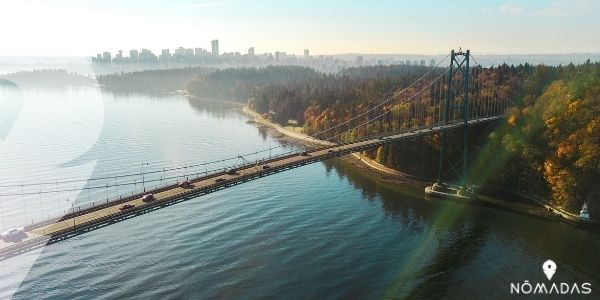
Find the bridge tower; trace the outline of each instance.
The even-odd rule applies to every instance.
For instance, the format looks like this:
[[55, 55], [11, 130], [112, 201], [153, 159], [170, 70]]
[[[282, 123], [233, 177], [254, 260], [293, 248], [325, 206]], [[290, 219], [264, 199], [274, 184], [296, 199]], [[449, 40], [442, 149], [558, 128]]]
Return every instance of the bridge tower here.
[[459, 120], [463, 122], [462, 131], [463, 142], [461, 148], [462, 155], [457, 157], [450, 157], [448, 151], [448, 140], [450, 132], [444, 131], [442, 134], [442, 141], [437, 182], [439, 185], [443, 182], [445, 173], [444, 172], [446, 164], [449, 168], [459, 180], [461, 186], [467, 186], [468, 158], [468, 124], [470, 113], [470, 102], [469, 97], [470, 83], [470, 69], [469, 64], [470, 50], [463, 52], [460, 48], [459, 51], [452, 50], [450, 56], [450, 62], [449, 71], [447, 79], [447, 90], [444, 102], [444, 113], [442, 123], [447, 126], [450, 123], [454, 123]]

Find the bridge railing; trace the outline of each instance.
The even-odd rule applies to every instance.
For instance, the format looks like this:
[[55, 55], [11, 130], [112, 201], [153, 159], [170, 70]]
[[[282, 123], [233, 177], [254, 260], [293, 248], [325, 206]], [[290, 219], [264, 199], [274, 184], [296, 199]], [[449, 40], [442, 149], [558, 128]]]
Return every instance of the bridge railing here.
[[[179, 184], [182, 180], [189, 180], [194, 181], [201, 178], [204, 179], [224, 175], [228, 169], [232, 168], [236, 170], [244, 169], [260, 165], [265, 164], [285, 158], [297, 155], [308, 150], [305, 148], [298, 148], [290, 151], [268, 156], [257, 158], [253, 161], [247, 161], [239, 165], [212, 169], [201, 172], [193, 172], [182, 176], [178, 175], [167, 179], [155, 179], [147, 181], [149, 183], [158, 181], [160, 183], [141, 188], [130, 190], [125, 193], [109, 196], [105, 198], [79, 204], [53, 216], [49, 215], [43, 219], [33, 220], [27, 224], [21, 224], [21, 226], [31, 229], [36, 228], [76, 216], [82, 215], [94, 210], [96, 210], [133, 200], [139, 198], [145, 194], [151, 192], [156, 193], [173, 188]], [[412, 127], [404, 127], [392, 132], [382, 132], [354, 139], [349, 141], [339, 142], [332, 146], [327, 146], [316, 144], [308, 149], [309, 151], [318, 151], [334, 147], [357, 143], [373, 139], [425, 129], [430, 129], [443, 125], [439, 122], [435, 124], [423, 125]], [[471, 121], [486, 118], [483, 116], [474, 116], [470, 118]], [[454, 120], [447, 124], [458, 124], [464, 122], [460, 120]], [[113, 187], [107, 184], [108, 189]]]
[[[401, 127], [398, 129], [393, 131], [379, 132], [365, 136], [346, 141], [333, 142], [339, 145], [346, 145], [350, 144], [364, 141], [376, 138], [405, 133], [411, 132], [424, 129], [433, 128], [445, 125], [449, 125], [458, 124], [464, 123], [464, 119], [452, 119], [454, 120], [449, 120], [447, 124], [442, 121], [429, 124], [422, 124], [417, 126], [409, 127]], [[488, 115], [484, 116], [480, 115], [478, 116], [471, 116], [468, 120], [469, 122], [494, 117], [496, 117], [492, 115]], [[496, 115], [497, 116], [503, 116], [504, 113]], [[331, 142], [331, 139], [325, 140]]]
[[[41, 219], [33, 220], [29, 223], [17, 225], [20, 227], [24, 227], [28, 230], [34, 229], [67, 219], [85, 214], [89, 212], [118, 204], [123, 203], [139, 198], [148, 193], [158, 193], [176, 187], [181, 181], [186, 180], [194, 181], [224, 175], [229, 169], [239, 170], [248, 168], [259, 165], [268, 163], [288, 157], [297, 155], [304, 151], [303, 149], [295, 149], [290, 151], [285, 152], [260, 158], [240, 164], [222, 167], [200, 172], [194, 172], [181, 176], [172, 176], [173, 180], [163, 179], [149, 180], [145, 182], [161, 181], [161, 183], [127, 191], [127, 192], [88, 202], [85, 202], [53, 215], [48, 215]], [[107, 189], [115, 186], [107, 185]]]

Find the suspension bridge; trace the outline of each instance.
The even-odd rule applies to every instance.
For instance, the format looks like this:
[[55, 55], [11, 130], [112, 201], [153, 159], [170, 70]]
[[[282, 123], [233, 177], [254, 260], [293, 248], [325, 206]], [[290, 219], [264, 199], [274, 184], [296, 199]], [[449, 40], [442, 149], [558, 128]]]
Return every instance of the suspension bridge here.
[[[486, 78], [490, 71], [477, 64], [470, 51], [453, 51], [435, 66], [430, 68], [408, 86], [400, 88], [388, 97], [375, 105], [309, 136], [304, 139], [304, 148], [271, 155], [273, 151], [282, 150], [280, 146], [210, 162], [204, 162], [131, 174], [117, 174], [110, 176], [49, 182], [10, 184], [0, 186], [0, 199], [24, 199], [28, 197], [38, 197], [42, 206], [44, 200], [76, 195], [86, 190], [90, 201], [61, 212], [57, 216], [44, 218], [11, 225], [24, 227], [19, 232], [0, 241], [0, 260], [69, 238], [159, 209], [249, 181], [317, 162], [391, 143], [407, 143], [421, 136], [438, 133], [442, 135], [438, 181], [439, 185], [451, 177], [458, 178], [461, 185], [468, 184], [467, 169], [469, 159], [467, 149], [469, 127], [502, 119], [506, 109], [511, 106], [511, 100], [500, 97], [494, 87]], [[460, 159], [449, 156], [446, 140], [450, 138], [448, 132], [462, 130], [463, 145]], [[82, 190], [64, 188], [77, 182], [88, 183]], [[114, 190], [112, 197], [101, 197], [98, 192]], [[130, 187], [125, 194], [117, 192], [124, 187]], [[94, 200], [89, 192], [94, 190]], [[447, 171], [455, 172], [450, 177]], [[140, 191], [133, 188], [142, 186]]]

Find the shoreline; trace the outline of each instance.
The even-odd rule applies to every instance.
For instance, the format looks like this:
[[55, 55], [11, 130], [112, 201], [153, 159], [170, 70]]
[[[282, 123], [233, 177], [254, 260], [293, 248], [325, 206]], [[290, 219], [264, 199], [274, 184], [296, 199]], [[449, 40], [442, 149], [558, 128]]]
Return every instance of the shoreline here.
[[258, 124], [271, 128], [288, 137], [296, 140], [305, 144], [310, 143], [328, 146], [334, 145], [334, 143], [321, 140], [311, 137], [303, 133], [294, 131], [272, 122], [264, 118], [258, 113], [252, 110], [246, 105], [242, 109], [243, 112], [253, 118], [253, 121]]
[[[583, 221], [573, 214], [566, 212], [559, 208], [555, 207], [546, 200], [533, 195], [529, 195], [520, 191], [504, 190], [513, 195], [511, 198], [522, 198], [510, 200], [502, 199], [485, 194], [480, 194], [469, 203], [473, 204], [515, 213], [531, 217], [549, 221], [566, 223], [577, 226], [592, 226], [597, 227], [598, 221]], [[385, 166], [359, 153], [353, 153], [345, 156], [339, 157], [339, 159], [357, 169], [367, 175], [373, 176], [382, 182], [388, 184], [409, 185], [423, 188], [431, 184], [431, 181], [413, 176]], [[305, 145], [312, 143], [322, 145], [331, 145], [334, 143], [316, 139], [300, 132], [294, 131], [272, 122], [264, 118], [258, 113], [249, 109], [245, 104], [242, 109], [242, 112], [250, 117], [254, 123], [261, 127], [272, 131], [278, 133], [274, 138], [283, 139], [290, 142], [301, 143]], [[452, 200], [445, 199], [447, 202]]]
[[[387, 167], [359, 153], [353, 153], [338, 158], [361, 171], [370, 173], [376, 176], [382, 181], [393, 184], [405, 184], [416, 185], [424, 187], [429, 184], [429, 182]], [[258, 113], [249, 109], [246, 104], [241, 111], [252, 118], [254, 123], [261, 127], [266, 128], [279, 133], [276, 138], [284, 139], [293, 142], [297, 142], [306, 145], [312, 143], [326, 146], [330, 145], [334, 145], [334, 143], [313, 138], [303, 133], [294, 131], [272, 122], [264, 118]]]

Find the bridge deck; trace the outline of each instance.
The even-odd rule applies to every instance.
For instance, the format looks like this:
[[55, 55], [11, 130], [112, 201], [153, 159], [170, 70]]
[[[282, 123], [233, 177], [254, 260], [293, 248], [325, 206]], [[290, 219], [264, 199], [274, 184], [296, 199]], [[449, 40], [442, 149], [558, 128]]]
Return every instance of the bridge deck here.
[[[256, 166], [247, 166], [237, 169], [237, 175], [229, 175], [224, 173], [212, 174], [192, 180], [193, 188], [184, 189], [175, 185], [157, 190], [146, 192], [154, 194], [156, 200], [147, 203], [142, 201], [142, 194], [119, 201], [110, 202], [105, 205], [90, 208], [72, 215], [68, 215], [61, 219], [51, 223], [28, 226], [22, 239], [12, 242], [0, 241], [0, 260], [49, 244], [127, 219], [177, 203], [251, 180], [323, 160], [345, 155], [372, 147], [436, 132], [462, 127], [463, 123], [445, 125], [427, 128], [368, 139], [346, 144], [327, 146], [307, 152], [308, 155], [289, 155], [265, 162], [271, 167], [263, 170], [262, 165]], [[488, 122], [502, 118], [502, 116], [496, 116], [470, 121], [470, 124]], [[135, 205], [133, 209], [123, 211], [119, 210], [124, 204]], [[224, 178], [224, 181], [216, 182], [216, 178]]]

